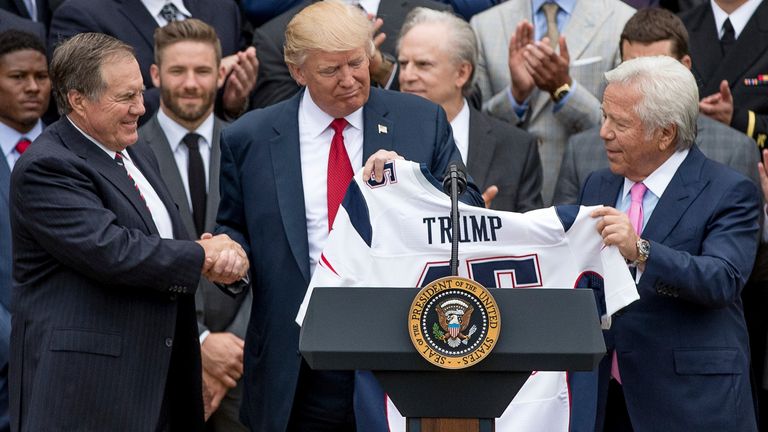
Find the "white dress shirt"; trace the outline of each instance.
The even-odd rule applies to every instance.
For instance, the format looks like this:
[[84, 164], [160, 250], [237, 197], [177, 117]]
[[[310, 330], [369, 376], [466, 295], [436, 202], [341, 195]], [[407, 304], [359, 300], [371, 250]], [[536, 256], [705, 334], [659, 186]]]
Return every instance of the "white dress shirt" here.
[[726, 19], [730, 19], [731, 25], [733, 26], [735, 39], [739, 39], [738, 38], [757, 8], [761, 4], [762, 0], [748, 0], [729, 15], [716, 4], [714, 0], [710, 0], [710, 2], [714, 17], [718, 34], [718, 38], [721, 38], [724, 32], [723, 25]]
[[182, 20], [193, 17], [189, 11], [185, 6], [182, 0], [141, 0], [144, 5], [160, 27], [164, 26], [169, 23], [159, 14], [165, 4], [170, 3], [174, 5], [179, 12], [177, 15], [177, 20]]
[[2, 122], [0, 122], [0, 147], [7, 163], [10, 170], [12, 170], [20, 155], [15, 149], [16, 145], [21, 138], [25, 137], [31, 141], [33, 141], [42, 133], [43, 127], [42, 121], [39, 119], [35, 126], [27, 133], [21, 133]]
[[[172, 222], [168, 210], [151, 184], [132, 161], [128, 152], [123, 150], [122, 154], [125, 168], [136, 184], [148, 207], [155, 225], [159, 233], [161, 238], [170, 239], [174, 238]], [[80, 129], [78, 126], [67, 117], [68, 121], [82, 134], [107, 154], [111, 159], [115, 159], [116, 152], [103, 145]]]
[[347, 0], [347, 3], [359, 6], [367, 12], [365, 13], [371, 14], [375, 17], [377, 15], [380, 2], [380, 0]]
[[200, 154], [204, 165], [206, 190], [207, 192], [210, 178], [210, 160], [211, 148], [213, 141], [213, 135], [214, 115], [211, 113], [196, 130], [190, 131], [167, 116], [161, 108], [158, 112], [158, 122], [164, 132], [174, 156], [182, 182], [184, 186], [190, 210], [192, 212], [192, 206], [189, 187], [188, 170], [189, 149], [182, 141], [185, 136], [189, 133], [198, 133], [202, 138], [198, 140]]
[[464, 99], [462, 108], [456, 116], [450, 123], [453, 133], [455, 143], [461, 155], [462, 161], [465, 165], [467, 164], [469, 141], [469, 133], [470, 111], [466, 99]]
[[[334, 132], [330, 125], [334, 118], [320, 109], [312, 99], [309, 91], [305, 90], [300, 104], [298, 117], [300, 148], [300, 157], [309, 250], [310, 272], [314, 272], [315, 267], [327, 239], [329, 231], [328, 224], [327, 195], [327, 170], [330, 148]], [[343, 132], [344, 142], [350, 161], [353, 172], [357, 172], [363, 165], [363, 107], [344, 118], [350, 123]]]

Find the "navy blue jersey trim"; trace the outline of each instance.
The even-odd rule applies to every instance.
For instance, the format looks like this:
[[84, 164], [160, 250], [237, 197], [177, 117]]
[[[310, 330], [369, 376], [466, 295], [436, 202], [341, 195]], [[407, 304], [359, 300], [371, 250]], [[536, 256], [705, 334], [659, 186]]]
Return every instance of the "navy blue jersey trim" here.
[[559, 206], [555, 206], [556, 213], [560, 221], [563, 226], [565, 233], [569, 230], [575, 221], [575, 220], [578, 215], [579, 209], [580, 207], [576, 205], [561, 205]]
[[439, 191], [443, 194], [443, 186], [441, 182], [434, 177], [430, 171], [425, 163], [421, 163], [419, 164], [422, 175]]
[[369, 211], [366, 201], [356, 182], [352, 180], [349, 185], [342, 204], [348, 215], [351, 223], [359, 235], [370, 248], [372, 241], [372, 230]]

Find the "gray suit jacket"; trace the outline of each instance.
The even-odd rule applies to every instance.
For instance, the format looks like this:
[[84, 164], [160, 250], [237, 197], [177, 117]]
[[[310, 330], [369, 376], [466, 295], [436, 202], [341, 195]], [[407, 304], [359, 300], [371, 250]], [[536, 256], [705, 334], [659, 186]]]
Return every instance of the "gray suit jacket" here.
[[[695, 142], [699, 148], [708, 158], [729, 166], [751, 179], [756, 185], [760, 185], [758, 175], [757, 166], [759, 155], [753, 140], [736, 130], [704, 116], [699, 116], [697, 120], [698, 133]], [[599, 128], [594, 128], [571, 137], [566, 147], [554, 196], [554, 201], [556, 205], [577, 203], [582, 185], [592, 171], [608, 167], [608, 161], [602, 140], [599, 135]]]
[[619, 64], [619, 37], [627, 20], [633, 15], [634, 9], [617, 0], [584, 0], [578, 1], [568, 22], [562, 32], [566, 39], [571, 61], [570, 74], [576, 85], [564, 106], [556, 112], [548, 93], [535, 89], [529, 99], [530, 106], [524, 118], [519, 118], [512, 108], [509, 92], [510, 86], [510, 75], [508, 65], [508, 45], [518, 23], [524, 20], [532, 21], [534, 13], [529, 0], [506, 1], [473, 17], [471, 24], [478, 38], [480, 53], [477, 70], [478, 82], [483, 98], [483, 109], [493, 115], [516, 123], [523, 122], [523, 127], [540, 139], [540, 152], [543, 169], [543, 185], [542, 192], [544, 203], [550, 204], [565, 145], [570, 135], [598, 125], [600, 118], [600, 98], [604, 89], [603, 73]]
[[470, 108], [469, 133], [469, 144], [467, 162], [468, 171], [481, 191], [492, 185], [499, 187], [499, 193], [493, 201], [491, 208], [499, 210], [522, 212], [543, 207], [541, 195], [542, 171], [536, 137], [510, 124]]
[[[200, 334], [207, 330], [214, 332], [231, 332], [244, 340], [250, 313], [250, 290], [240, 296], [230, 297], [206, 279], [201, 278], [199, 288], [196, 293], [195, 303]], [[153, 151], [158, 161], [162, 177], [179, 209], [183, 223], [191, 238], [197, 237], [186, 191], [168, 140], [159, 123], [156, 114], [139, 130], [140, 139], [146, 142]], [[213, 140], [211, 148], [208, 195], [205, 222], [205, 231], [212, 232], [215, 225], [220, 198], [219, 193], [220, 162], [221, 154], [219, 141], [223, 124], [217, 117], [214, 121]]]

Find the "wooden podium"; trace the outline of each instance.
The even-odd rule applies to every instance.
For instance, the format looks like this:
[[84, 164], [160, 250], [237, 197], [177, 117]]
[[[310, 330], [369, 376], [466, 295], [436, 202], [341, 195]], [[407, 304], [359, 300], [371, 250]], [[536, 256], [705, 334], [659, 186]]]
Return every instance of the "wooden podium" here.
[[[492, 432], [495, 418], [499, 418], [533, 371], [589, 371], [595, 368], [606, 352], [593, 292], [587, 289], [490, 289], [501, 312], [500, 338], [490, 355], [474, 366], [459, 370], [443, 370], [422, 358], [410, 341], [407, 325], [409, 308], [418, 288], [340, 288], [315, 288], [301, 331], [299, 349], [311, 368], [323, 370], [371, 370], [401, 413], [408, 418], [408, 431], [413, 432]], [[440, 397], [450, 393], [450, 398]]]

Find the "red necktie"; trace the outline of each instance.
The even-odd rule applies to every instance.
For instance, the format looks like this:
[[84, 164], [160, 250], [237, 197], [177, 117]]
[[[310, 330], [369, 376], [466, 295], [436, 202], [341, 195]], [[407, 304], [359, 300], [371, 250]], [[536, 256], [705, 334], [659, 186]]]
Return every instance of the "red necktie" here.
[[118, 165], [124, 169], [128, 177], [132, 183], [136, 191], [140, 197], [147, 207], [148, 210], [150, 210], [147, 203], [145, 198], [142, 193], [138, 185], [135, 181], [125, 165], [124, 161], [124, 157], [121, 152], [116, 152], [115, 157], [115, 161]]
[[332, 120], [330, 127], [334, 129], [334, 133], [329, 154], [327, 173], [327, 195], [328, 217], [328, 227], [330, 232], [339, 207], [343, 199], [349, 184], [354, 175], [348, 154], [344, 145], [343, 131], [348, 123], [344, 118]]
[[[643, 227], [643, 217], [644, 219], [642, 204], [644, 196], [647, 190], [647, 186], [640, 182], [634, 184], [630, 190], [630, 195], [631, 201], [629, 209], [627, 213], [631, 223], [637, 234], [640, 235]], [[611, 370], [611, 376], [621, 385], [621, 380], [616, 350], [614, 350], [612, 359]]]
[[15, 149], [19, 154], [23, 154], [31, 144], [31, 141], [25, 137], [21, 137], [23, 138], [20, 138], [15, 147]]

